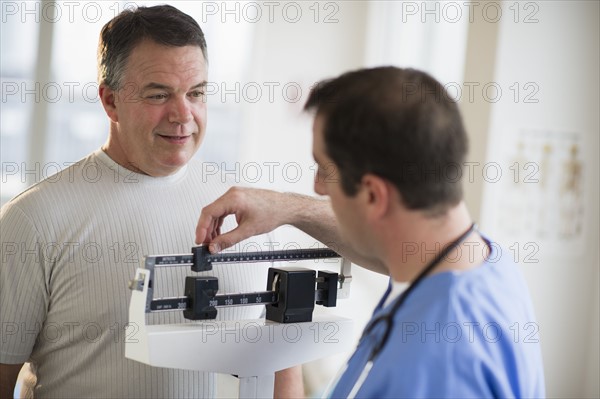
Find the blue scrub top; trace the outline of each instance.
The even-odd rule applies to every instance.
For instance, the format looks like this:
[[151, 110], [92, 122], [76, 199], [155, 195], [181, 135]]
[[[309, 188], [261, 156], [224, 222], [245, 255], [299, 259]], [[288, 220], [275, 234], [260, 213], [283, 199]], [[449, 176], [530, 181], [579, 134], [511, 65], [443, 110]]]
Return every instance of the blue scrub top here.
[[[493, 245], [488, 261], [477, 268], [461, 272], [440, 272], [424, 279], [409, 296], [393, 318], [392, 333], [380, 354], [374, 359], [372, 369], [355, 396], [362, 398], [498, 398], [545, 398], [544, 374], [538, 334], [539, 327], [535, 319], [527, 287], [521, 274], [507, 252], [502, 252], [498, 245]], [[331, 398], [347, 398], [364, 369], [373, 349], [381, 340], [385, 331], [385, 322], [379, 322], [360, 342], [347, 367], [331, 394]], [[383, 309], [382, 305], [390, 290], [388, 289], [375, 311], [371, 321], [389, 309], [393, 302]]]

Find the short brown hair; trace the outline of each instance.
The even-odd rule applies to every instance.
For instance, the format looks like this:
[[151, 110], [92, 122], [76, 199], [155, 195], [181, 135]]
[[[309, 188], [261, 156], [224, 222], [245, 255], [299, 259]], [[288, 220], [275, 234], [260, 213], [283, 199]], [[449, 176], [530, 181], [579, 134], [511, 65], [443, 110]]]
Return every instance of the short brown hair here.
[[198, 24], [192, 17], [169, 5], [161, 5], [150, 7], [139, 7], [135, 9], [126, 9], [102, 27], [98, 48], [98, 79], [100, 84], [105, 84], [114, 91], [121, 87], [121, 81], [128, 58], [134, 47], [144, 40], [148, 39], [160, 44], [167, 46], [179, 47], [191, 45], [200, 47], [206, 61], [208, 61], [206, 41], [202, 30]]
[[444, 213], [449, 207], [457, 204], [463, 196], [460, 178], [468, 147], [468, 140], [456, 102], [449, 95], [443, 86], [428, 74], [417, 70], [392, 67], [381, 67], [348, 72], [334, 79], [324, 81], [313, 87], [304, 109], [313, 110], [324, 119], [323, 133], [326, 153], [336, 165], [344, 192], [351, 196], [356, 194], [359, 183], [365, 174], [372, 173], [388, 180], [398, 189], [406, 208], [430, 211], [434, 214]]

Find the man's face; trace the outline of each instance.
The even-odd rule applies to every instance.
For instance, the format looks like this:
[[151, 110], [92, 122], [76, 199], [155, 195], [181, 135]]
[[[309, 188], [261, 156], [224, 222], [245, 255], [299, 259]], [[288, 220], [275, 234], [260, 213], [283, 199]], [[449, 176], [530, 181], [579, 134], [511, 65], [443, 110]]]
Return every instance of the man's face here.
[[106, 151], [117, 163], [135, 171], [153, 176], [166, 176], [174, 173], [187, 163], [199, 148], [204, 136], [206, 125], [206, 104], [204, 95], [207, 78], [207, 66], [201, 49], [195, 46], [167, 47], [146, 39], [133, 49], [128, 59], [121, 87], [114, 95], [114, 111], [108, 114], [113, 122]]
[[364, 237], [366, 231], [364, 221], [364, 209], [361, 205], [361, 196], [365, 194], [361, 190], [353, 197], [347, 196], [342, 189], [340, 177], [337, 167], [326, 153], [323, 132], [325, 117], [321, 115], [317, 114], [314, 121], [313, 128], [313, 156], [318, 166], [314, 189], [317, 194], [329, 196], [333, 210], [340, 228], [340, 233], [342, 237], [350, 242], [355, 250], [359, 252], [366, 253], [365, 248], [362, 248], [365, 242]]

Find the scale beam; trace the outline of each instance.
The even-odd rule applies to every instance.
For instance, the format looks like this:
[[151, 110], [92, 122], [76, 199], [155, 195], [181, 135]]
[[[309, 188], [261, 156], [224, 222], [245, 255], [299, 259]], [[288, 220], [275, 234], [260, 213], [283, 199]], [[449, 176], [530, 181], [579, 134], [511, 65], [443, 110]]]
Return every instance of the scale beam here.
[[[287, 269], [270, 269], [267, 290], [258, 293], [224, 294], [218, 295], [218, 280], [213, 277], [187, 277], [184, 296], [169, 298], [153, 298], [153, 288], [154, 268], [161, 267], [190, 266], [192, 271], [201, 271], [212, 270], [212, 263], [224, 263], [290, 261], [329, 258], [337, 258], [341, 256], [330, 249], [320, 248], [254, 252], [210, 254], [206, 246], [192, 247], [192, 254], [157, 255], [145, 257], [145, 267], [150, 273], [149, 294], [146, 305], [146, 312], [183, 311], [184, 317], [191, 320], [216, 319], [217, 307], [266, 304], [267, 308], [267, 319], [285, 323], [294, 322], [311, 321], [314, 303], [327, 307], [336, 307], [337, 297], [346, 297], [351, 279], [349, 267], [349, 263], [342, 259], [341, 271], [346, 274], [339, 274], [327, 271], [318, 271], [318, 278], [313, 270], [297, 268]], [[130, 282], [130, 288], [134, 290], [142, 290], [142, 280], [135, 279]], [[295, 298], [292, 302], [286, 298], [290, 295]], [[279, 297], [280, 291], [286, 291], [283, 296]], [[280, 286], [283, 280], [285, 286]]]
[[289, 261], [317, 259], [334, 258], [341, 258], [341, 255], [329, 249], [323, 248], [280, 250], [254, 252], [210, 254], [206, 246], [201, 246], [192, 249], [200, 259], [194, 263], [192, 270], [197, 271], [203, 271], [212, 270], [212, 263], [245, 263], [266, 262]]

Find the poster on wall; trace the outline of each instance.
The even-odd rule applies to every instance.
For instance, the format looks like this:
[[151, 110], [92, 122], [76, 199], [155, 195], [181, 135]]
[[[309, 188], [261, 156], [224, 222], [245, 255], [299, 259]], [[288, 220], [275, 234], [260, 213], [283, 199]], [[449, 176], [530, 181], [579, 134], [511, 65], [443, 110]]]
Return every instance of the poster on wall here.
[[507, 175], [498, 185], [492, 188], [492, 200], [495, 204], [496, 211], [492, 213], [494, 229], [500, 241], [514, 251], [520, 250], [524, 253], [519, 258], [537, 259], [537, 252], [542, 251], [544, 255], [553, 255], [583, 251], [584, 241], [585, 207], [585, 162], [583, 158], [584, 141], [582, 133], [541, 129], [520, 129], [512, 134], [506, 134], [496, 154], [503, 159], [504, 171]]

